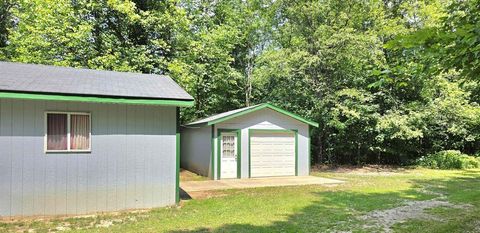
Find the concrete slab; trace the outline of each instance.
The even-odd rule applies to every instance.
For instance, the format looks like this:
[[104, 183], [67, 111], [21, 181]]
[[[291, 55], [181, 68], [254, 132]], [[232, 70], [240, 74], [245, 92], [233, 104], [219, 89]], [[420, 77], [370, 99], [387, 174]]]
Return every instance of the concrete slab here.
[[181, 182], [180, 186], [186, 193], [206, 191], [216, 190], [233, 189], [240, 189], [262, 187], [290, 186], [305, 185], [325, 185], [340, 184], [345, 182], [339, 180], [310, 176], [294, 176], [292, 177], [275, 177], [261, 178], [239, 179], [214, 180], [202, 181], [191, 181]]

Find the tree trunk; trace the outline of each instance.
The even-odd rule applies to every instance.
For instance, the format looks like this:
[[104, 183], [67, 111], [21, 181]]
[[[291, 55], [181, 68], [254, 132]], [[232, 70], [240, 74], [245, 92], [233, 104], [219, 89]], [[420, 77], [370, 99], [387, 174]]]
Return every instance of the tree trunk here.
[[252, 83], [252, 77], [253, 65], [250, 58], [248, 60], [246, 68], [246, 88], [245, 99], [246, 105], [247, 107], [251, 105], [251, 101]]
[[316, 164], [322, 163], [323, 162], [324, 154], [323, 136], [323, 133], [320, 133], [320, 134], [317, 141], [318, 145], [317, 159]]

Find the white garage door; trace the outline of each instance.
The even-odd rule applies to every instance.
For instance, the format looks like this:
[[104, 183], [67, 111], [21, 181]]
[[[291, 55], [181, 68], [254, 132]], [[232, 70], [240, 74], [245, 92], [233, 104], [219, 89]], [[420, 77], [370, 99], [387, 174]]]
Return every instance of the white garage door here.
[[295, 176], [295, 132], [289, 132], [261, 131], [257, 132], [251, 132], [250, 141], [251, 177], [285, 176]]

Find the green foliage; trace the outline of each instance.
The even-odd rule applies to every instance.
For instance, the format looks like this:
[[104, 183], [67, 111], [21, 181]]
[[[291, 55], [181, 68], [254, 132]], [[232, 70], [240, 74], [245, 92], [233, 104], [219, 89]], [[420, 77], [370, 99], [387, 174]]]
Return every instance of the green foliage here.
[[474, 79], [479, 80], [478, 74], [480, 73], [480, 19], [480, 13], [479, 9], [480, 5], [480, 0], [471, 0], [467, 1], [455, 1], [448, 7], [448, 16], [446, 17], [442, 28], [440, 28], [439, 32], [433, 39], [437, 44], [433, 47], [442, 51], [437, 54], [444, 54], [441, 59], [443, 65], [445, 70], [454, 68], [461, 71], [464, 76]]
[[176, 7], [176, 1], [147, 1], [113, 0], [91, 1], [85, 0], [73, 1], [61, 0], [57, 1], [49, 0], [20, 0], [11, 12], [19, 22], [9, 30], [9, 46], [5, 47], [4, 52], [9, 60], [21, 62], [49, 64], [67, 66], [126, 71], [139, 71], [147, 73], [162, 73], [166, 71], [167, 62], [172, 56], [172, 48], [177, 48], [176, 38], [172, 35], [186, 29], [187, 25], [183, 11]]
[[385, 153], [398, 156], [401, 162], [407, 162], [420, 154], [432, 153], [442, 150], [455, 149], [474, 153], [476, 145], [480, 138], [478, 128], [480, 125], [478, 114], [480, 114], [480, 108], [475, 104], [470, 104], [468, 93], [461, 89], [457, 83], [453, 83], [445, 79], [445, 77], [437, 77], [425, 86], [423, 95], [425, 99], [422, 103], [416, 102], [410, 104], [399, 110], [389, 111], [381, 117], [377, 126], [379, 133], [377, 138], [380, 149]]
[[[11, 10], [15, 5], [15, 1], [11, 0], [0, 0], [0, 49], [3, 48], [3, 47], [7, 46], [8, 38], [8, 29], [12, 27], [13, 22]], [[2, 54], [0, 50], [0, 59], [2, 58]]]
[[442, 151], [423, 157], [419, 158], [416, 162], [417, 165], [428, 168], [437, 169], [465, 169], [480, 168], [480, 159], [464, 154], [457, 150], [445, 150], [447, 151]]
[[480, 29], [480, 13], [479, 8], [480, 4], [480, 0], [470, 0], [468, 1], [451, 1], [441, 15], [439, 23], [426, 25], [413, 32], [399, 34], [395, 39], [390, 41], [386, 44], [386, 48], [404, 52], [407, 50], [421, 51], [422, 55], [428, 59], [428, 67], [423, 71], [429, 74], [447, 73], [453, 70], [460, 72], [463, 79], [479, 81], [478, 75], [480, 72], [480, 35], [478, 32]]
[[175, 57], [168, 67], [171, 75], [179, 81], [196, 100], [195, 108], [182, 110], [184, 121], [189, 121], [216, 113], [230, 110], [250, 104], [252, 84], [252, 71], [258, 47], [263, 43], [267, 43], [263, 40], [263, 31], [266, 23], [264, 16], [268, 1], [252, 0], [247, 1], [235, 0], [214, 1], [202, 0], [198, 1], [186, 0], [182, 2], [182, 7], [190, 21], [189, 31], [181, 35], [186, 48], [176, 52]]
[[82, 58], [82, 51], [89, 46], [88, 40], [91, 27], [88, 23], [75, 20], [73, 16], [74, 10], [71, 6], [69, 1], [35, 1], [23, 0], [18, 2], [18, 5], [12, 9], [12, 14], [19, 18], [19, 22], [15, 29], [10, 33], [9, 38], [10, 46], [6, 47], [6, 52], [11, 58], [11, 60], [20, 62], [52, 64], [68, 66], [77, 66], [77, 62]]
[[[370, 93], [353, 89], [344, 89], [336, 92], [332, 99], [328, 99], [325, 103], [324, 109], [329, 109], [322, 113], [322, 120], [326, 122], [324, 129], [328, 131], [329, 135], [326, 139], [327, 153], [330, 162], [337, 163], [364, 163], [369, 160], [368, 156], [372, 151], [371, 145], [373, 144], [374, 136], [376, 133], [375, 126], [378, 120], [379, 115], [377, 112], [379, 107], [373, 102], [373, 97]], [[340, 154], [344, 156], [335, 156]]]

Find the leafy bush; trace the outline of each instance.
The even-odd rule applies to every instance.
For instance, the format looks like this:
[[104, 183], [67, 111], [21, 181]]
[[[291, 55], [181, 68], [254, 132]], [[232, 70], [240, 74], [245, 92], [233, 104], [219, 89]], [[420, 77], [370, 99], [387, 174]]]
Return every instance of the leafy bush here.
[[419, 158], [416, 162], [417, 165], [424, 167], [435, 169], [461, 169], [480, 168], [480, 159], [475, 157], [464, 154], [459, 151], [455, 150], [447, 150], [441, 151], [430, 155]]

